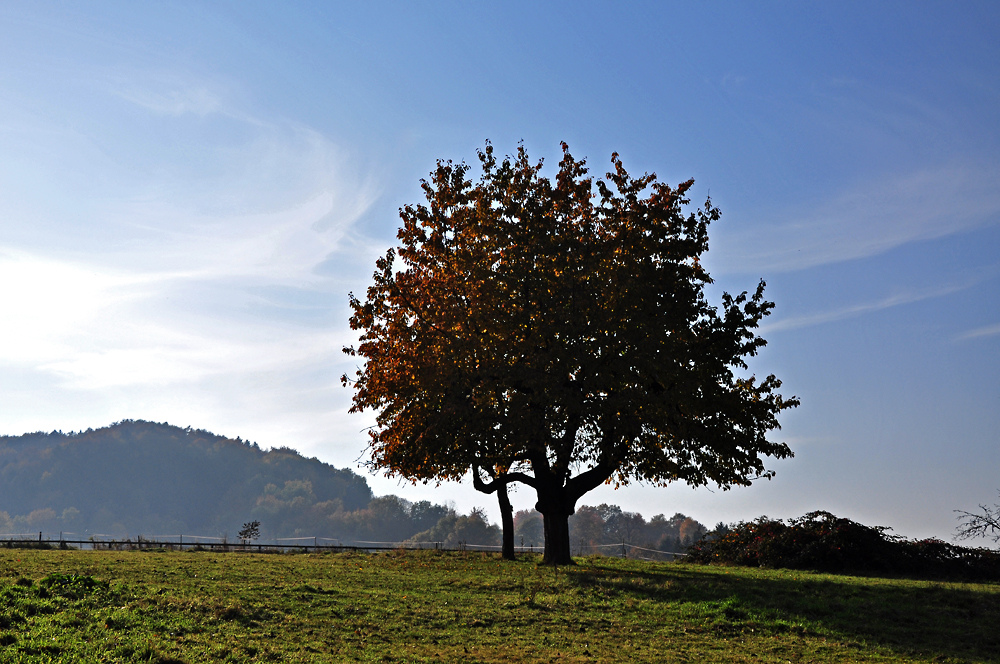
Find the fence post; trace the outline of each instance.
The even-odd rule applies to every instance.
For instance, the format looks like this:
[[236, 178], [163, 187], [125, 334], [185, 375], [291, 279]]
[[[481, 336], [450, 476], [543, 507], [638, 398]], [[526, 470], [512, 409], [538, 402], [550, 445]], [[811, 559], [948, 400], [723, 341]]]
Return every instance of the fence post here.
[[40, 530], [39, 534], [39, 538], [38, 540], [40, 544], [42, 541], [42, 533]]

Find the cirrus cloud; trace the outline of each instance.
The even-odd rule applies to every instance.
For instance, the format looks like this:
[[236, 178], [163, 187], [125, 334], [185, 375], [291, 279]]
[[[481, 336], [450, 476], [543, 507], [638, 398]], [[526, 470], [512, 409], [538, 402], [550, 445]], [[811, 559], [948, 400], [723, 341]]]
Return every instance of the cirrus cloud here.
[[922, 170], [869, 182], [835, 196], [812, 209], [784, 213], [784, 220], [749, 224], [750, 230], [735, 232], [722, 227], [710, 254], [720, 273], [781, 272], [801, 270], [820, 265], [874, 256], [908, 243], [939, 238], [1000, 222], [1000, 169], [987, 165], [958, 164], [936, 169]]

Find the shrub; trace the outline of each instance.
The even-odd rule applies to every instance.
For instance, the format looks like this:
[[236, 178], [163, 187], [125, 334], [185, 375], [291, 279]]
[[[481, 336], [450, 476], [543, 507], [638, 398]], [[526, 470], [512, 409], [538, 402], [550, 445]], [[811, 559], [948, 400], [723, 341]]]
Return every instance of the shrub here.
[[931, 577], [956, 577], [976, 579], [1000, 579], [1000, 552], [952, 545], [936, 539], [910, 540], [888, 534], [889, 528], [866, 526], [821, 510], [787, 522], [761, 517], [754, 521], [735, 524], [728, 533], [712, 538], [705, 536], [689, 548], [688, 560], [692, 562], [803, 569], [839, 573], [882, 573]]

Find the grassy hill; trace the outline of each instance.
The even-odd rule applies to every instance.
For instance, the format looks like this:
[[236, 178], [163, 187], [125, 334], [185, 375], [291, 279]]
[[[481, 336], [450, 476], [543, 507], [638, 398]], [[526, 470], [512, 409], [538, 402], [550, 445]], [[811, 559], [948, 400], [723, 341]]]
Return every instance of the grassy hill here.
[[1000, 586], [825, 575], [791, 571], [641, 562], [607, 558], [581, 559], [574, 568], [539, 568], [532, 557], [505, 564], [493, 555], [422, 552], [374, 555], [267, 555], [184, 552], [0, 551], [0, 662], [64, 661], [205, 662], [461, 661], [476, 662], [1000, 662]]

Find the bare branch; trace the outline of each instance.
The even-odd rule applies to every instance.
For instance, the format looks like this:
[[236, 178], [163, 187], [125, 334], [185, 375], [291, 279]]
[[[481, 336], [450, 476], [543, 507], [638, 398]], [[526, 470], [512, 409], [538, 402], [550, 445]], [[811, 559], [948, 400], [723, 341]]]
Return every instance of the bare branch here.
[[994, 542], [1000, 542], [1000, 505], [996, 505], [992, 508], [983, 504], [979, 504], [981, 513], [975, 513], [959, 510], [955, 510], [961, 520], [960, 524], [957, 528], [956, 539], [968, 539], [982, 537], [991, 537]]

